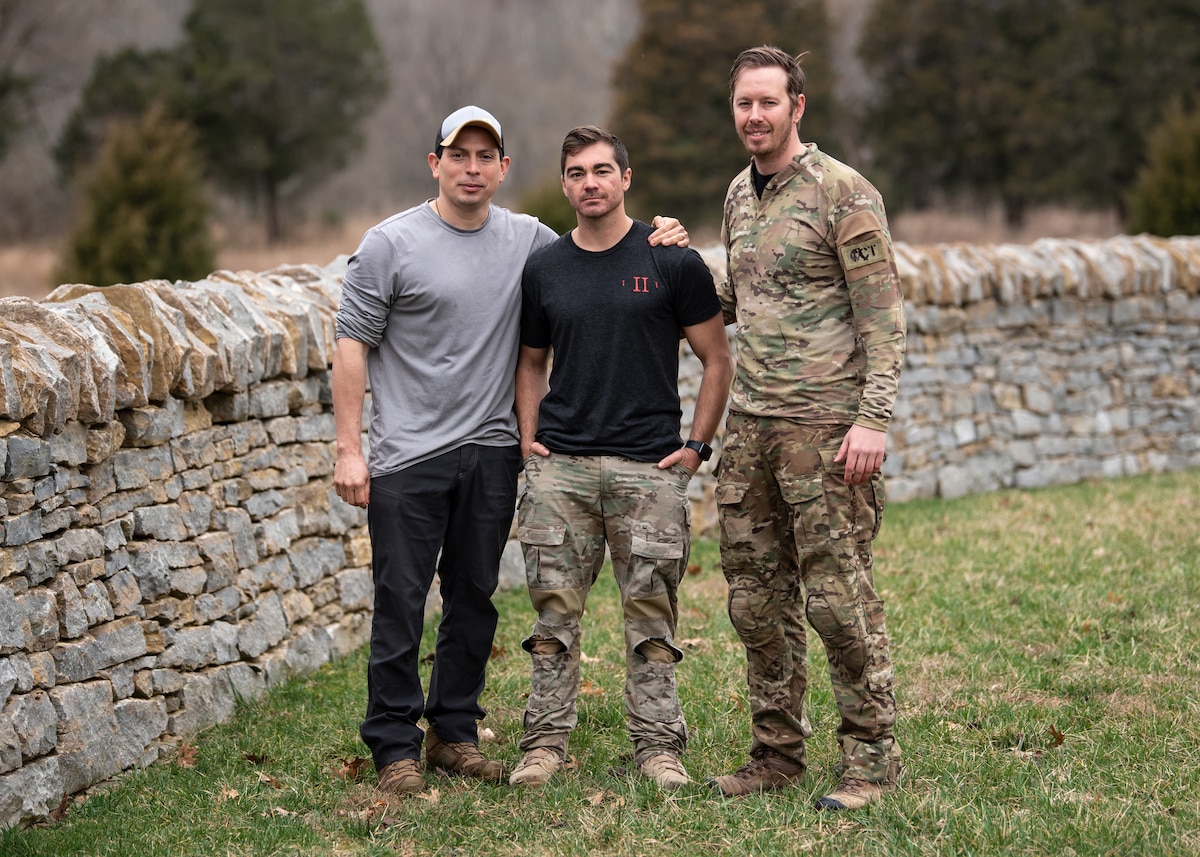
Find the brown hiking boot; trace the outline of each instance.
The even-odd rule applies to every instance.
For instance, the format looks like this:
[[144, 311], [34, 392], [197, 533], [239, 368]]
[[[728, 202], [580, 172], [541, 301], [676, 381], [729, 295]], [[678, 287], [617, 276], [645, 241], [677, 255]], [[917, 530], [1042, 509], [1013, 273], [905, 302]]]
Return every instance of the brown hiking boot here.
[[527, 751], [509, 779], [509, 783], [514, 786], [523, 785], [533, 787], [543, 786], [551, 777], [557, 771], [563, 766], [564, 757], [558, 750], [547, 747], [538, 747]]
[[843, 776], [837, 787], [831, 792], [818, 800], [815, 805], [817, 810], [848, 810], [861, 808], [889, 791], [893, 787], [880, 783], [870, 782]]
[[681, 788], [689, 784], [690, 780], [686, 771], [675, 754], [670, 752], [662, 751], [648, 756], [637, 765], [638, 771], [644, 776], [652, 780], [662, 789], [676, 789]]
[[420, 793], [426, 789], [426, 783], [422, 774], [419, 760], [413, 759], [402, 759], [386, 765], [382, 770], [378, 771], [378, 781], [377, 786], [379, 790], [403, 796]]
[[750, 761], [732, 774], [708, 779], [709, 786], [727, 796], [740, 796], [788, 787], [800, 783], [804, 774], [804, 766], [767, 747], [759, 747], [752, 751]]
[[503, 780], [504, 772], [502, 763], [485, 758], [474, 742], [443, 742], [431, 728], [425, 734], [425, 753], [427, 765], [442, 771], [491, 781]]

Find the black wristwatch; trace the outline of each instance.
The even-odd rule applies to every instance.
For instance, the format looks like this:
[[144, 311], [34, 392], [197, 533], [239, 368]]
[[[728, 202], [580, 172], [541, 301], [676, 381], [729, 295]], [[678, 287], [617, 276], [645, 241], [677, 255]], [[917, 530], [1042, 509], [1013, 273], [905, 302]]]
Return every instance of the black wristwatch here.
[[708, 460], [712, 457], [713, 449], [709, 444], [701, 441], [688, 439], [683, 447], [694, 450], [698, 455], [702, 463]]

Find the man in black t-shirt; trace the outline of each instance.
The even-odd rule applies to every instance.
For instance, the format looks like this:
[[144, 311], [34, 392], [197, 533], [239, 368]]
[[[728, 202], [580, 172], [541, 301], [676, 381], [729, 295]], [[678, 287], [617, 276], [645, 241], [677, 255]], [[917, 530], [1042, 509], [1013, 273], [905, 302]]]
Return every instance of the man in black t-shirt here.
[[[632, 180], [627, 151], [619, 139], [603, 129], [585, 125], [567, 134], [561, 160], [563, 190], [577, 214], [577, 228], [531, 256], [523, 272], [521, 342], [516, 379], [516, 407], [527, 480], [519, 518], [519, 537], [525, 549], [528, 585], [537, 620], [523, 646], [532, 656], [531, 689], [524, 719], [523, 758], [509, 780], [514, 785], [541, 786], [564, 764], [579, 690], [580, 622], [587, 596], [602, 566], [606, 541], [622, 597], [626, 645], [626, 710], [638, 771], [668, 789], [690, 782], [679, 760], [688, 736], [676, 689], [675, 666], [683, 654], [674, 644], [677, 616], [677, 590], [691, 548], [687, 482], [711, 452], [709, 445], [724, 408], [733, 366], [712, 276], [696, 251], [647, 245], [648, 227], [625, 214], [624, 195]], [[680, 331], [704, 366], [689, 441], [681, 443], [678, 368]]]

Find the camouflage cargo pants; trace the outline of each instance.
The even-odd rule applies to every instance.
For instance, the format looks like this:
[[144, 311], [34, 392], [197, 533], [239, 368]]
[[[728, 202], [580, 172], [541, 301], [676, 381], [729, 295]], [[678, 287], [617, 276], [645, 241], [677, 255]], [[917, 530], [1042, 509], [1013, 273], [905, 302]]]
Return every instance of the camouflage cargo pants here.
[[807, 682], [805, 617], [822, 639], [841, 720], [837, 731], [844, 771], [871, 782], [894, 782], [899, 772], [900, 747], [895, 739], [894, 674], [886, 631], [884, 607], [873, 585], [871, 544], [879, 528], [883, 507], [882, 478], [878, 473], [868, 484], [847, 486], [841, 465], [833, 462], [847, 427], [803, 427], [787, 420], [758, 418], [735, 413], [728, 416], [716, 495], [720, 519], [722, 567], [729, 586], [728, 609], [730, 618], [746, 649], [754, 747], [767, 746], [805, 765], [804, 741], [813, 733], [803, 706]]
[[580, 676], [580, 621], [589, 592], [603, 564], [606, 538], [623, 607], [626, 663], [625, 702], [629, 729], [638, 760], [657, 750], [684, 751], [687, 733], [677, 691], [675, 665], [684, 655], [673, 643], [678, 616], [677, 589], [688, 559], [690, 547], [690, 511], [686, 492], [691, 473], [681, 466], [662, 471], [656, 465], [613, 456], [555, 455], [545, 458], [533, 454], [525, 460], [525, 489], [518, 508], [519, 536], [525, 555], [528, 588], [537, 617], [531, 635], [522, 645], [532, 656], [531, 688], [524, 719], [523, 751], [544, 745], [566, 751], [569, 734], [576, 724]]

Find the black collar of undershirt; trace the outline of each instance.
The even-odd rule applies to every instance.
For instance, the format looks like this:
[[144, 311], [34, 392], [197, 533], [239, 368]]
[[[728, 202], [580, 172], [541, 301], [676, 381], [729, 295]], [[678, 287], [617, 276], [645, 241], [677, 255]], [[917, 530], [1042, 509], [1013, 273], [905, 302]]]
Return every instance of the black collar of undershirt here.
[[752, 178], [757, 197], [761, 199], [763, 192], [768, 184], [775, 174], [763, 175], [757, 170], [756, 164], [752, 161]]

